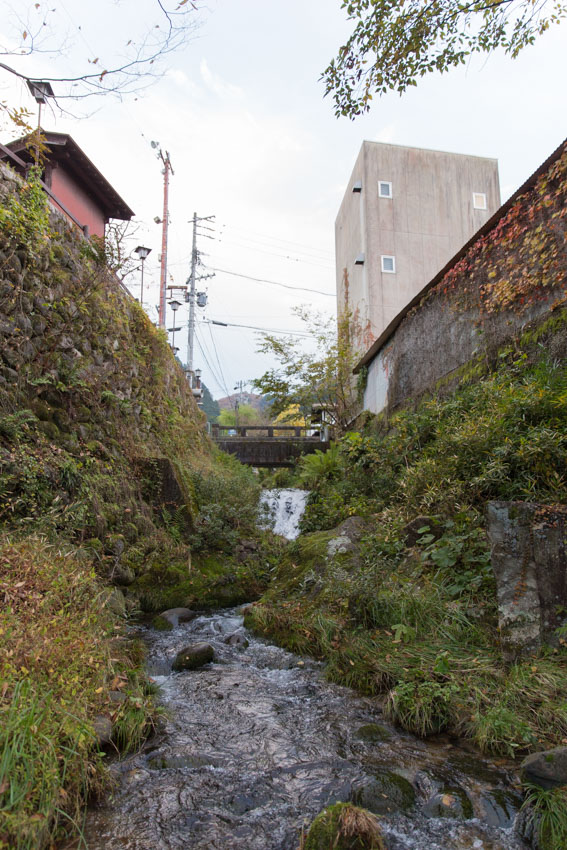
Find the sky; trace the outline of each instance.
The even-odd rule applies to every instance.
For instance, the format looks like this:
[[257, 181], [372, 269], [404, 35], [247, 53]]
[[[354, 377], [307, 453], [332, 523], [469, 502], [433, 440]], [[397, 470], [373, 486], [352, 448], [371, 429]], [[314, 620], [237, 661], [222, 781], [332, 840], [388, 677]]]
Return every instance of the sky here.
[[[338, 0], [209, 0], [186, 47], [168, 57], [164, 76], [142, 92], [120, 100], [109, 96], [67, 107], [71, 114], [48, 109], [42, 122], [44, 128], [70, 134], [136, 213], [132, 247], [141, 244], [153, 249], [146, 262], [144, 303], [152, 320], [157, 320], [161, 226], [153, 221], [163, 215], [163, 178], [152, 140], [169, 152], [174, 172], [170, 180], [169, 285], [184, 285], [189, 274], [192, 216], [215, 217], [199, 226], [200, 273], [214, 275], [198, 284], [208, 295], [208, 307], [198, 310], [195, 361], [214, 397], [229, 395], [241, 380], [245, 384], [275, 364], [257, 351], [260, 334], [255, 328], [300, 332], [304, 327], [292, 310], [307, 303], [320, 312], [335, 313], [334, 220], [363, 139], [498, 158], [502, 200], [509, 196], [565, 138], [566, 96], [563, 73], [567, 23], [553, 28], [513, 61], [500, 54], [478, 57], [460, 69], [426, 78], [404, 95], [391, 94], [373, 101], [371, 112], [355, 121], [335, 118], [319, 76], [349, 33], [350, 25]], [[0, 59], [35, 77], [62, 75], [83, 67], [87, 58], [108, 61], [155, 17], [155, 0], [52, 1], [48, 44], [58, 43], [58, 52]], [[22, 6], [0, 0], [0, 45], [14, 44], [23, 21]], [[0, 72], [0, 99], [36, 108], [23, 84]], [[176, 315], [178, 357], [186, 362], [188, 309], [184, 303]], [[140, 296], [139, 272], [127, 278], [134, 294]], [[15, 133], [4, 124], [2, 140], [13, 138]], [[168, 311], [167, 326], [173, 327], [173, 314]], [[240, 327], [214, 325], [210, 321], [229, 323]]]

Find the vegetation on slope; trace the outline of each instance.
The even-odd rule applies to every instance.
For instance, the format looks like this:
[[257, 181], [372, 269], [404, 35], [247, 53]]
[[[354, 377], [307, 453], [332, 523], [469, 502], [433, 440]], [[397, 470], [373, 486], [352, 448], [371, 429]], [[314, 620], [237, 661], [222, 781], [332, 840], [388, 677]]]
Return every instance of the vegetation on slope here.
[[[153, 710], [147, 699], [140, 654], [120, 640], [125, 614], [179, 605], [205, 607], [250, 600], [266, 586], [270, 557], [254, 524], [259, 486], [250, 471], [218, 453], [205, 435], [203, 419], [163, 334], [154, 328], [141, 308], [121, 288], [106, 266], [103, 247], [70, 230], [60, 217], [50, 214], [35, 175], [24, 185], [4, 172], [0, 176], [0, 590], [6, 602], [0, 623], [2, 682], [0, 693], [0, 726], [3, 734], [0, 774], [0, 848], [43, 848], [64, 830], [78, 827], [77, 813], [88, 792], [103, 784], [102, 762], [94, 731], [97, 714], [113, 721], [112, 746], [122, 750], [135, 745], [152, 723]], [[115, 705], [111, 702], [114, 691], [128, 695]], [[234, 548], [240, 538], [248, 538], [246, 550]]]
[[[288, 547], [281, 572], [250, 616], [251, 625], [292, 649], [326, 658], [328, 678], [383, 697], [385, 713], [403, 728], [422, 736], [446, 730], [472, 739], [483, 752], [509, 754], [559, 744], [567, 737], [567, 654], [561, 634], [556, 648], [545, 648], [537, 655], [506, 664], [498, 647], [496, 594], [485, 530], [484, 507], [490, 499], [517, 499], [550, 503], [567, 502], [567, 374], [563, 360], [550, 358], [545, 344], [564, 346], [564, 316], [559, 315], [513, 350], [502, 352], [499, 369], [447, 398], [433, 397], [386, 420], [370, 421], [363, 432], [346, 434], [331, 457], [310, 456], [300, 463], [303, 475], [314, 489], [303, 522], [306, 533]], [[354, 516], [362, 518], [356, 548], [330, 555], [329, 542], [342, 533], [340, 523]]]

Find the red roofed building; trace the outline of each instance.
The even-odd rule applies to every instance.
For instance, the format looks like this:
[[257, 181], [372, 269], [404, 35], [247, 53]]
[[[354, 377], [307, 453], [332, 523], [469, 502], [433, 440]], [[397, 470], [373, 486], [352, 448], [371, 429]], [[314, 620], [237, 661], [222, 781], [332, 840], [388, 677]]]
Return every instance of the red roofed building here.
[[[67, 134], [52, 132], [42, 132], [45, 145], [43, 183], [52, 204], [88, 235], [104, 236], [106, 223], [111, 219], [130, 220], [134, 213], [72, 138]], [[0, 158], [22, 173], [34, 162], [34, 151], [29, 146], [29, 136], [4, 145], [0, 145]]]

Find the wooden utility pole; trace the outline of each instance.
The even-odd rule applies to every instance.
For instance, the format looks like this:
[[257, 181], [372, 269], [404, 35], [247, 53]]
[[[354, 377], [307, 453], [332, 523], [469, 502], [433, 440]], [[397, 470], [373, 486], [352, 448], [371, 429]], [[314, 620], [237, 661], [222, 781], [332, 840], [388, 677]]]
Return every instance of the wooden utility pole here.
[[191, 270], [188, 282], [189, 315], [188, 336], [187, 370], [191, 380], [194, 372], [194, 342], [195, 320], [195, 293], [196, 271], [198, 257], [196, 241], [197, 235], [197, 226], [198, 218], [195, 211], [192, 221], [193, 226], [191, 265]]
[[158, 323], [160, 328], [165, 328], [166, 322], [167, 269], [168, 230], [169, 218], [169, 206], [168, 202], [169, 188], [169, 173], [174, 174], [170, 159], [169, 151], [165, 151], [165, 156], [158, 143], [152, 141], [151, 146], [159, 149], [158, 155], [163, 164], [164, 188], [164, 199], [162, 225], [161, 269], [160, 276], [160, 287], [159, 316]]

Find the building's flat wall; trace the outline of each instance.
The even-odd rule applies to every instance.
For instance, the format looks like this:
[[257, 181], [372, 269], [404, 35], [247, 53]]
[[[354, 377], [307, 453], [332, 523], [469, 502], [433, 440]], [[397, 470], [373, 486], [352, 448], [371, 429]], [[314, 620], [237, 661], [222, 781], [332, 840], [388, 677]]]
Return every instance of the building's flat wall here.
[[62, 167], [57, 167], [52, 170], [51, 183], [51, 189], [55, 197], [72, 213], [82, 226], [88, 226], [90, 235], [95, 235], [103, 238], [105, 230], [105, 218], [103, 212], [93, 199], [89, 197], [70, 175]]
[[[492, 215], [500, 204], [497, 160], [370, 142], [364, 142], [346, 191], [336, 222], [337, 287], [339, 310], [351, 312], [359, 350], [365, 351], [398, 313]], [[395, 274], [382, 272], [381, 255], [395, 256], [396, 268]], [[378, 180], [392, 183], [392, 198], [379, 198]], [[486, 197], [486, 210], [473, 209], [473, 192], [483, 193]], [[355, 257], [363, 252], [365, 256], [364, 265], [355, 265]], [[362, 182], [362, 193], [352, 193], [355, 182]]]
[[397, 407], [434, 388], [441, 379], [449, 377], [479, 355], [492, 355], [497, 349], [518, 334], [526, 324], [547, 316], [552, 309], [564, 303], [567, 295], [567, 250], [565, 241], [567, 224], [567, 150], [563, 150], [549, 167], [489, 230], [472, 243], [465, 255], [429, 290], [403, 320], [368, 365], [367, 385], [364, 397], [364, 408], [376, 413]]

